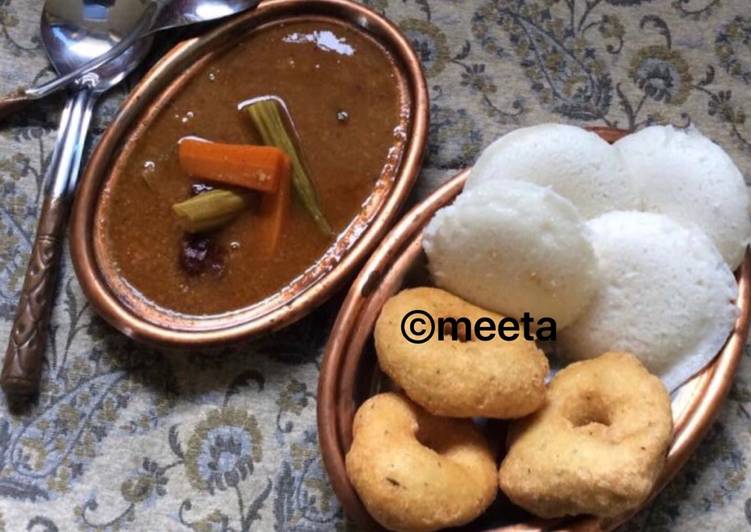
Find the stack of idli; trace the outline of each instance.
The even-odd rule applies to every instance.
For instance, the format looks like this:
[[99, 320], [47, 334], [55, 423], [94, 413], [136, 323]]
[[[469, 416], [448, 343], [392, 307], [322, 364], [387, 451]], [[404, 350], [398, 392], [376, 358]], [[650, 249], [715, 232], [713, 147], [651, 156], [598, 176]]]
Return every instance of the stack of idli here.
[[477, 305], [517, 319], [528, 311], [534, 318], [553, 317], [558, 327], [570, 324], [582, 313], [595, 292], [599, 279], [595, 256], [585, 223], [570, 201], [548, 189], [522, 181], [509, 181], [503, 186], [479, 187], [462, 193], [453, 204], [437, 212], [425, 231], [423, 245], [430, 260], [430, 269], [437, 285]]
[[469, 190], [482, 187], [504, 186], [506, 180], [520, 180], [550, 188], [573, 203], [584, 218], [590, 218], [615, 209], [639, 209], [640, 201], [635, 182], [623, 177], [624, 166], [616, 150], [597, 134], [575, 126], [560, 124], [541, 124], [515, 130], [501, 137], [486, 148], [481, 154], [471, 172], [465, 188]]
[[435, 284], [487, 309], [518, 319], [524, 312], [555, 319], [560, 332], [559, 351], [568, 360], [593, 358], [607, 351], [632, 352], [672, 390], [705, 366], [724, 344], [736, 318], [737, 285], [731, 270], [742, 262], [751, 234], [748, 192], [742, 175], [727, 153], [696, 130], [681, 130], [668, 126], [651, 126], [610, 145], [593, 133], [573, 126], [546, 124], [512, 131], [489, 146], [481, 155], [457, 201], [438, 212], [425, 229], [423, 244]]
[[641, 210], [665, 214], [683, 225], [695, 224], [711, 238], [732, 270], [737, 268], [743, 260], [751, 231], [748, 191], [742, 175], [730, 157], [722, 148], [700, 133], [697, 129], [681, 130], [671, 127], [653, 126], [624, 137], [614, 144], [614, 150], [621, 156], [626, 172], [640, 192]]
[[583, 315], [572, 325], [561, 332], [560, 347], [569, 359], [590, 359], [609, 351], [629, 352], [637, 355], [651, 372], [661, 377], [669, 389], [673, 389], [701, 369], [722, 347], [735, 321], [737, 288], [734, 276], [710, 239], [696, 227], [684, 226], [663, 214], [629, 211], [614, 211], [597, 217], [588, 223], [599, 266], [600, 288]]

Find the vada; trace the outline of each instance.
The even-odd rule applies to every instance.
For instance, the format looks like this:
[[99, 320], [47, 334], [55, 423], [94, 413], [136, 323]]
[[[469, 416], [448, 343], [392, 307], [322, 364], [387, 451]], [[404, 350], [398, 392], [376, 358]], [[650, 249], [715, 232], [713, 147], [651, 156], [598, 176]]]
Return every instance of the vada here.
[[664, 465], [672, 434], [672, 420], [670, 398], [661, 380], [650, 374], [632, 354], [611, 352], [591, 360], [574, 363], [559, 372], [549, 386], [546, 405], [535, 414], [512, 425], [509, 434], [509, 450], [499, 470], [499, 487], [513, 502], [543, 519], [580, 514], [591, 514], [602, 517], [613, 517], [638, 507], [650, 494]]
[[352, 446], [346, 456], [346, 470], [350, 480], [371, 516], [384, 527], [390, 530], [428, 531], [465, 524], [475, 519], [491, 504], [497, 494], [496, 469], [494, 457], [487, 442], [470, 420], [459, 420], [432, 416], [400, 394], [385, 393], [369, 398], [358, 410], [354, 418]]
[[[510, 341], [496, 337], [489, 341], [438, 339], [438, 330], [425, 343], [414, 343], [407, 338], [402, 328], [406, 316], [417, 310], [427, 313], [436, 323], [442, 317], [466, 318], [468, 323], [475, 324], [480, 318], [487, 318], [497, 324], [504, 317], [473, 305], [441, 289], [423, 287], [404, 290], [391, 298], [385, 303], [377, 320], [374, 333], [376, 349], [380, 366], [385, 373], [404, 390], [409, 397], [433, 414], [452, 417], [483, 417], [507, 419], [525, 416], [539, 408], [544, 401], [545, 391], [544, 381], [549, 369], [545, 355], [533, 342], [520, 337]], [[467, 332], [457, 323], [457, 333]]]

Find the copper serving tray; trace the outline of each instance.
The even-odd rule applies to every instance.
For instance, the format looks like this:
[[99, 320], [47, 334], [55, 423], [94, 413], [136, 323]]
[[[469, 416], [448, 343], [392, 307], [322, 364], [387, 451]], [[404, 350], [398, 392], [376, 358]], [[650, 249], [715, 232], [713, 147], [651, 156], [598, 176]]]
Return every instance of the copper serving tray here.
[[[75, 270], [84, 292], [97, 312], [110, 323], [128, 336], [151, 343], [172, 346], [218, 345], [280, 328], [300, 318], [324, 301], [354, 270], [384, 236], [407, 198], [419, 172], [428, 130], [428, 95], [420, 62], [406, 39], [392, 23], [365, 7], [347, 0], [268, 0], [256, 9], [232, 19], [204, 36], [183, 42], [167, 53], [133, 90], [99, 143], [83, 175], [72, 214], [71, 247]], [[124, 161], [135, 140], [178, 91], [218, 53], [265, 25], [300, 19], [331, 20], [354, 27], [373, 38], [390, 52], [397, 66], [396, 82], [410, 112], [406, 122], [407, 136], [400, 162], [394, 171], [386, 173], [377, 181], [361, 212], [320, 260], [279, 292], [250, 307], [214, 316], [188, 316], [172, 313], [140, 298], [118, 275], [114, 265], [101, 251], [104, 242], [96, 227], [100, 192], [108, 177], [122, 170]]]
[[[325, 465], [334, 489], [348, 516], [362, 526], [371, 529], [379, 528], [365, 509], [346, 475], [344, 457], [352, 442], [351, 430], [354, 413], [363, 400], [390, 385], [378, 367], [372, 339], [373, 326], [384, 302], [404, 286], [419, 283], [424, 279], [424, 255], [421, 245], [422, 231], [437, 210], [451, 203], [461, 191], [470, 170], [463, 170], [408, 213], [387, 236], [371, 257], [353, 284], [342, 306], [328, 342], [322, 364], [318, 392], [318, 422], [319, 440]], [[709, 427], [728, 391], [742, 355], [748, 332], [751, 303], [751, 252], [747, 254], [737, 273], [739, 292], [737, 304], [740, 311], [734, 330], [722, 350], [709, 366], [674, 392], [672, 404], [675, 432], [666, 465], [656, 486], [646, 505], [670, 480], [687, 460]], [[610, 530], [632, 517], [637, 511], [606, 521], [589, 516], [552, 520], [544, 520], [531, 516], [513, 505], [499, 493], [499, 500], [475, 522], [470, 525], [472, 530], [534, 531], [549, 530], [593, 531]], [[624, 135], [623, 131], [591, 128], [611, 143]]]

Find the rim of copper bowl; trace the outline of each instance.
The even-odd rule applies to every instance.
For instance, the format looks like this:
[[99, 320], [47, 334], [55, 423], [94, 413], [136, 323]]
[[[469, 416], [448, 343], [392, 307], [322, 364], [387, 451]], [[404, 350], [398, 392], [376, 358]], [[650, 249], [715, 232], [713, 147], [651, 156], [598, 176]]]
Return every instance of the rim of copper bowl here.
[[[236, 17], [203, 36], [190, 39], [175, 46], [149, 71], [128, 96], [97, 145], [84, 172], [73, 207], [71, 223], [71, 253], [76, 274], [84, 293], [98, 313], [107, 321], [129, 337], [152, 344], [175, 347], [220, 345], [281, 328], [299, 319], [323, 302], [370, 252], [388, 230], [409, 194], [419, 174], [428, 134], [428, 91], [420, 61], [407, 39], [393, 23], [366, 7], [348, 0], [267, 0], [254, 10]], [[205, 41], [244, 26], [254, 20], [269, 21], [291, 15], [306, 16], [332, 16], [371, 34], [377, 29], [375, 40], [386, 44], [399, 64], [412, 100], [411, 128], [392, 190], [362, 234], [348, 250], [340, 262], [295, 298], [267, 313], [231, 327], [197, 331], [171, 329], [156, 325], [135, 314], [118, 299], [101, 276], [93, 248], [92, 229], [99, 193], [107, 178], [111, 160], [121, 140], [127, 133], [140, 112], [138, 102], [152, 99], [165, 89], [166, 84], [155, 84], [165, 73], [188, 63], [196, 53], [199, 57], [206, 52], [200, 50]]]
[[[352, 421], [342, 412], [354, 412], [353, 396], [354, 382], [362, 352], [353, 353], [350, 346], [367, 299], [393, 264], [408, 249], [417, 242], [424, 226], [438, 208], [446, 204], [461, 191], [470, 169], [465, 169], [439, 188], [405, 215], [386, 237], [354, 281], [341, 307], [325, 349], [321, 366], [318, 390], [317, 423], [323, 461], [335, 492], [350, 517], [363, 526], [379, 528], [363, 505], [347, 477], [344, 462], [345, 451], [342, 434], [349, 433], [338, 425]], [[548, 520], [533, 518], [528, 522], [492, 529], [508, 531], [515, 530], [536, 531], [549, 529], [578, 531], [593, 530], [610, 530], [623, 523], [647, 505], [671, 480], [690, 456], [710, 426], [728, 392], [742, 355], [748, 332], [751, 309], [751, 253], [747, 253], [737, 276], [739, 286], [738, 299], [741, 310], [729, 339], [713, 362], [690, 381], [691, 392], [675, 422], [674, 438], [669, 451], [666, 464], [649, 498], [636, 510], [607, 521], [590, 516], [580, 516], [566, 519]], [[604, 128], [590, 128], [612, 143], [626, 132]]]

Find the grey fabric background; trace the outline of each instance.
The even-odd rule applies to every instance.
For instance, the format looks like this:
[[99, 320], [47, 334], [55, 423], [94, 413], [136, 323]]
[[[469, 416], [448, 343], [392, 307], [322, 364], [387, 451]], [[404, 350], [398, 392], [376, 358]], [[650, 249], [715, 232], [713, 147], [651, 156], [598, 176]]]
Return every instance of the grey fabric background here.
[[[341, 297], [336, 297], [313, 315], [281, 333], [215, 354], [159, 353], [124, 339], [89, 311], [66, 257], [53, 319], [43, 393], [33, 409], [21, 416], [11, 415], [0, 398], [0, 530], [331, 530], [345, 527], [341, 510], [328, 484], [318, 453], [315, 424], [315, 394], [321, 349]], [[751, 176], [751, 127], [746, 119], [751, 93], [751, 16], [748, 0], [371, 0], [368, 4], [397, 22], [410, 38], [424, 62], [431, 93], [430, 151], [414, 197], [422, 197], [457, 169], [471, 163], [480, 149], [499, 135], [518, 126], [550, 121], [638, 128], [649, 122], [693, 123], [728, 150], [747, 177]], [[625, 530], [746, 530], [751, 528], [751, 482], [748, 477], [750, 455], [751, 361], [747, 352], [731, 392], [710, 432], [688, 464], [651, 507], [626, 526]], [[0, 125], [0, 339], [5, 346], [34, 231], [44, 169], [50, 153], [62, 100], [55, 97]], [[0, 0], [0, 92], [52, 76], [37, 35], [41, 1]], [[94, 129], [97, 134], [108, 124], [136, 75], [98, 107]]]

